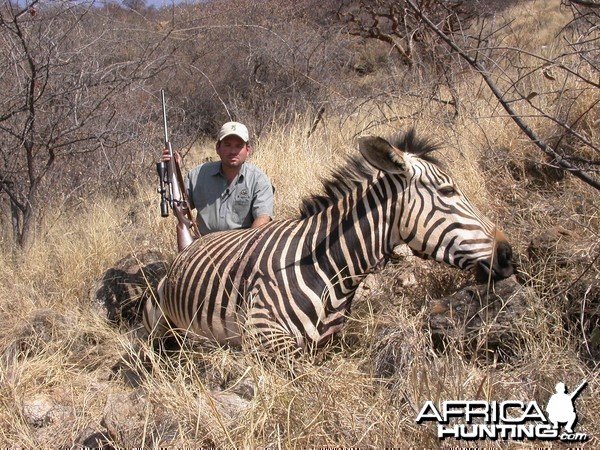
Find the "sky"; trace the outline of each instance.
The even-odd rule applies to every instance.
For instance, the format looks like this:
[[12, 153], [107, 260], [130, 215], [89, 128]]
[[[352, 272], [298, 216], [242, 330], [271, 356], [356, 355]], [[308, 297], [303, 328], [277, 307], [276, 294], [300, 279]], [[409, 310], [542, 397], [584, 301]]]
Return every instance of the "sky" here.
[[159, 8], [163, 6], [171, 6], [174, 2], [175, 4], [180, 3], [183, 1], [181, 0], [146, 0], [146, 5], [151, 6], [153, 6]]

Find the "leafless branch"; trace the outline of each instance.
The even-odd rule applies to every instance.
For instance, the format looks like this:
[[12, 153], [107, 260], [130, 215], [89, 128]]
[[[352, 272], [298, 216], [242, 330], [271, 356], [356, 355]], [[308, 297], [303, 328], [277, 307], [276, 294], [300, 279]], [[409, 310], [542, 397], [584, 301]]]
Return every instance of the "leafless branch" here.
[[428, 27], [432, 30], [449, 46], [480, 74], [491, 91], [502, 106], [514, 122], [541, 151], [549, 157], [559, 167], [569, 172], [576, 177], [598, 190], [600, 190], [600, 182], [584, 171], [570, 163], [566, 158], [561, 155], [531, 129], [519, 114], [514, 110], [509, 101], [505, 99], [504, 95], [499, 89], [492, 79], [488, 70], [483, 66], [481, 62], [469, 55], [469, 53], [457, 45], [455, 41], [445, 33], [424, 14], [421, 9], [415, 4], [413, 0], [407, 0], [407, 4], [415, 11]]

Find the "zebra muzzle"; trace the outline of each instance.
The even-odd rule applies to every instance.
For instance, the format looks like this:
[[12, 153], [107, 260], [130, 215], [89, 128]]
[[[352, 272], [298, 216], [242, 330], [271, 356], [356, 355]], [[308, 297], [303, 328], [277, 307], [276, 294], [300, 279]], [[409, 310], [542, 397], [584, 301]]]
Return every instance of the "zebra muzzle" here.
[[478, 261], [475, 268], [475, 275], [478, 282], [487, 282], [490, 278], [495, 281], [507, 278], [515, 273], [515, 268], [512, 247], [505, 241], [500, 241], [496, 244], [492, 262], [488, 259]]

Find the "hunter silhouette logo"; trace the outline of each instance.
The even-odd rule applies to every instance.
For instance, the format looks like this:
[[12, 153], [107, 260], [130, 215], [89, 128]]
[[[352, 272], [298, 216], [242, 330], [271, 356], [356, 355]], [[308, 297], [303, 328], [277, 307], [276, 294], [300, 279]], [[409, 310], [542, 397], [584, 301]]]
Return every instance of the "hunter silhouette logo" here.
[[[429, 421], [437, 422], [437, 434], [440, 439], [449, 438], [471, 440], [498, 439], [527, 440], [558, 440], [568, 442], [586, 442], [589, 438], [587, 434], [573, 431], [578, 417], [573, 403], [588, 383], [584, 380], [576, 389], [569, 394], [564, 383], [560, 382], [556, 384], [554, 393], [550, 398], [546, 407], [546, 415], [535, 401], [525, 402], [516, 400], [498, 401], [471, 400], [443, 401], [439, 410], [432, 401], [426, 401], [416, 418], [417, 425]], [[565, 425], [562, 433], [560, 429], [561, 424]]]
[[548, 418], [553, 425], [554, 430], [559, 428], [559, 423], [566, 423], [565, 432], [570, 434], [574, 433], [573, 428], [577, 420], [577, 416], [574, 405], [575, 399], [587, 384], [585, 380], [570, 394], [566, 394], [566, 387], [564, 383], [560, 382], [555, 385], [556, 393], [550, 397], [546, 410], [548, 414]]

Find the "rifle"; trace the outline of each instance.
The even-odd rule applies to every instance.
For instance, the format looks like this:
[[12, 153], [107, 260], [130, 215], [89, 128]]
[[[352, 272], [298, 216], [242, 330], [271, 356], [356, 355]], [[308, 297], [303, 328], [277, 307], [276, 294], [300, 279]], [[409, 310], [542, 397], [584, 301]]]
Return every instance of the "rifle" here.
[[571, 400], [574, 400], [580, 393], [583, 389], [583, 388], [587, 386], [587, 380], [584, 380], [572, 393], [568, 394], [570, 396]]
[[157, 190], [161, 197], [160, 208], [162, 217], [169, 217], [169, 206], [177, 218], [178, 222], [177, 227], [177, 237], [178, 249], [180, 252], [200, 236], [197, 225], [192, 216], [186, 196], [184, 186], [180, 165], [174, 154], [168, 135], [165, 95], [164, 89], [161, 89], [161, 96], [163, 117], [164, 133], [164, 141], [165, 149], [167, 149], [170, 157], [168, 161], [161, 161], [156, 164], [159, 181], [159, 186]]

